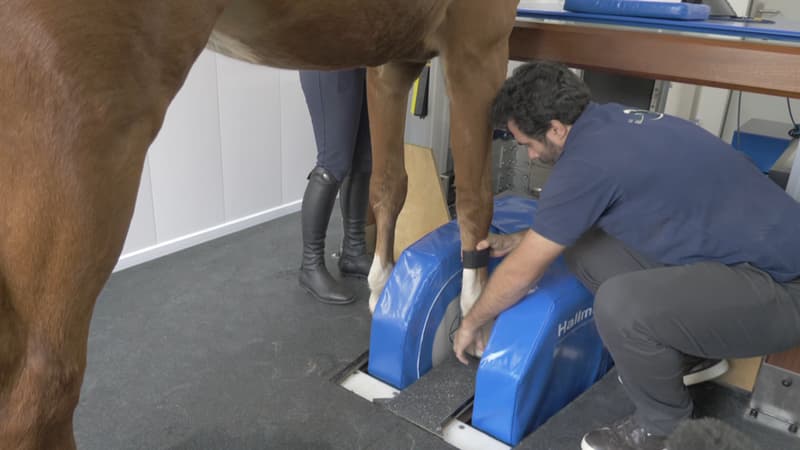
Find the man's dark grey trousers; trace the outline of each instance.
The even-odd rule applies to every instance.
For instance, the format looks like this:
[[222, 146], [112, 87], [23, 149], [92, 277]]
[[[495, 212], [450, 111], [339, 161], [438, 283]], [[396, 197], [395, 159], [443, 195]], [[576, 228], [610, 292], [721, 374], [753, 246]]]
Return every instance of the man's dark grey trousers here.
[[786, 350], [800, 344], [800, 279], [787, 283], [778, 283], [766, 273], [748, 264], [729, 266], [714, 262], [703, 262], [680, 266], [666, 266], [650, 261], [598, 229], [592, 229], [566, 251], [567, 262], [580, 281], [595, 294], [594, 316], [601, 337], [614, 358], [628, 395], [637, 408], [636, 417], [651, 432], [665, 435], [671, 432], [680, 420], [692, 416], [692, 400], [682, 381], [685, 355], [713, 358], [753, 357]]

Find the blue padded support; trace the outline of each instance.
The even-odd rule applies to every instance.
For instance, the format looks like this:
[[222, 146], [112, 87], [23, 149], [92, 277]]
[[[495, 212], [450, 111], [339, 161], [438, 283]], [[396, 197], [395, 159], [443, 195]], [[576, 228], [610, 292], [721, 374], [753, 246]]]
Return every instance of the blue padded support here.
[[433, 231], [405, 250], [400, 256], [380, 297], [372, 318], [368, 370], [370, 374], [400, 389], [407, 387], [432, 368], [432, 351], [435, 334], [449, 304], [459, 293], [461, 288], [462, 272], [460, 260], [460, 238], [457, 223], [451, 222]]
[[[529, 431], [543, 422], [590, 385], [609, 368], [610, 362], [596, 333], [590, 313], [592, 297], [568, 271], [560, 258], [546, 273], [536, 290], [499, 317], [478, 371], [473, 419], [473, 425], [508, 443], [515, 444]], [[435, 334], [451, 301], [457, 298], [461, 285], [460, 240], [457, 225], [453, 221], [427, 235], [403, 252], [389, 279], [373, 316], [370, 340], [369, 373], [402, 390], [432, 369], [432, 351]], [[512, 196], [496, 198], [491, 232], [509, 233], [531, 227], [536, 207], [535, 200]], [[491, 259], [489, 269], [493, 270], [500, 261]]]
[[562, 258], [558, 258], [540, 281], [537, 288], [517, 304], [499, 316], [478, 370], [472, 420], [473, 426], [484, 431], [513, 446], [593, 384], [609, 370], [611, 362], [594, 325], [592, 304], [593, 297], [568, 270]]
[[[460, 293], [462, 277], [460, 238], [457, 223], [453, 221], [429, 233], [404, 251], [398, 260], [379, 300], [373, 315], [370, 340], [369, 371], [372, 375], [400, 389], [407, 387], [432, 368], [432, 352], [435, 335], [449, 305]], [[532, 213], [535, 209], [535, 201], [515, 196], [502, 196], [495, 200], [493, 222], [490, 231], [494, 233], [507, 233], [530, 227], [533, 219]], [[500, 261], [490, 260], [489, 270], [493, 270]]]

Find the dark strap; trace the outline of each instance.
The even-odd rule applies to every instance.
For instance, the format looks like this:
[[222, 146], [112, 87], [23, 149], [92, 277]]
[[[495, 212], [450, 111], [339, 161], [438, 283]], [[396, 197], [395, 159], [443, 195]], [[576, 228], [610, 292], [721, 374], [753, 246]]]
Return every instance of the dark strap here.
[[464, 250], [462, 257], [463, 267], [466, 269], [476, 269], [480, 268], [487, 267], [489, 262], [490, 250], [489, 248], [483, 250], [469, 251]]

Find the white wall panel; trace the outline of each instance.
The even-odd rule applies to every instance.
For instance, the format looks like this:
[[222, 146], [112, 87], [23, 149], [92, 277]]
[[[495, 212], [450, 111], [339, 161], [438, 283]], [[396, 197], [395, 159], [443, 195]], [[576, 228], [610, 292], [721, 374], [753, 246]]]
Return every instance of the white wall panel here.
[[316, 161], [316, 149], [310, 117], [301, 88], [298, 73], [294, 71], [280, 71], [281, 95], [281, 130], [282, 178], [283, 190], [282, 203], [287, 203], [302, 199], [303, 193], [307, 182], [306, 177], [313, 167]]
[[693, 115], [698, 124], [713, 134], [717, 136], [721, 135], [725, 119], [725, 115], [730, 94], [730, 90], [710, 87], [703, 87], [698, 89]]
[[125, 243], [122, 252], [123, 254], [153, 245], [157, 243], [156, 234], [155, 221], [153, 207], [152, 189], [149, 164], [149, 156], [145, 163], [137, 196], [136, 205]]
[[672, 82], [668, 94], [664, 112], [668, 114], [683, 118], [689, 120], [693, 119], [692, 114], [694, 102], [697, 91], [697, 86], [688, 84]]
[[151, 147], [150, 154], [152, 186], [157, 238], [160, 242], [178, 237], [222, 223], [224, 218], [223, 182], [222, 177], [216, 61], [216, 55], [206, 49], [194, 65], [183, 87], [169, 108], [161, 132]]
[[306, 176], [315, 164], [316, 150], [310, 118], [297, 72], [254, 66], [204, 51], [193, 67], [184, 86], [171, 104], [160, 133], [151, 147], [128, 237], [116, 271], [298, 211], [306, 183]]
[[231, 220], [259, 212], [280, 205], [282, 201], [281, 154], [281, 115], [280, 70], [250, 64], [219, 55], [217, 59], [222, 160], [226, 220]]

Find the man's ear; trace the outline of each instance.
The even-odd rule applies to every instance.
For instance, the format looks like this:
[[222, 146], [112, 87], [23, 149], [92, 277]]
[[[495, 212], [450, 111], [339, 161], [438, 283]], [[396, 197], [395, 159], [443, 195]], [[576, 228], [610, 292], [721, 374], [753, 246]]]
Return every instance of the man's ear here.
[[551, 120], [550, 123], [551, 127], [551, 131], [554, 133], [553, 137], [560, 139], [565, 139], [568, 130], [567, 126], [558, 120]]
[[570, 127], [566, 125], [558, 120], [551, 120], [550, 125], [551, 125], [550, 129], [547, 133], [551, 141], [555, 143], [560, 146], [565, 145], [566, 140], [569, 133]]

